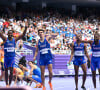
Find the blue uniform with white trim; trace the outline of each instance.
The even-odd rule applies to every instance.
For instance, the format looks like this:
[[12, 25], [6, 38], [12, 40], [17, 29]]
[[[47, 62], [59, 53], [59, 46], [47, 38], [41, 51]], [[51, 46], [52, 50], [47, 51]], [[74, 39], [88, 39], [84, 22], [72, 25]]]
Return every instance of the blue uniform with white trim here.
[[84, 60], [84, 43], [80, 43], [80, 45], [78, 45], [75, 41], [74, 46], [74, 59], [73, 63], [74, 65], [78, 65], [78, 66], [83, 64], [87, 62]]
[[45, 66], [43, 65], [47, 65], [52, 64], [52, 55], [50, 49], [50, 45], [46, 39], [45, 37], [44, 42], [41, 42], [39, 39], [38, 43], [38, 47], [40, 52], [40, 55], [39, 64]]
[[15, 54], [15, 39], [13, 38], [11, 42], [7, 37], [6, 43], [5, 41], [4, 46], [4, 67], [6, 68], [10, 67], [14, 67], [15, 61], [14, 62]]
[[42, 82], [41, 77], [41, 71], [39, 67], [37, 67], [37, 68], [33, 70], [33, 73], [32, 78], [36, 81], [41, 83]]
[[97, 45], [96, 46], [94, 41], [92, 44], [92, 52], [91, 65], [91, 69], [92, 71], [96, 71], [96, 68], [100, 69], [100, 41], [99, 39], [99, 44]]

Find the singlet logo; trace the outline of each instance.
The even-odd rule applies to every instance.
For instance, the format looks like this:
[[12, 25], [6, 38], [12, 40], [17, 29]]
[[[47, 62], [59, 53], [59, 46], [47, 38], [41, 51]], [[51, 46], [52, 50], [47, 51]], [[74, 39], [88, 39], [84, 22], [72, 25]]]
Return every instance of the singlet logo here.
[[14, 45], [12, 43], [8, 43], [9, 47], [10, 46]]
[[84, 47], [76, 46], [78, 47], [74, 47], [77, 49], [82, 49]]
[[42, 45], [39, 47], [46, 47], [46, 45]]
[[97, 49], [96, 50], [100, 49], [100, 47], [93, 47], [93, 49]]

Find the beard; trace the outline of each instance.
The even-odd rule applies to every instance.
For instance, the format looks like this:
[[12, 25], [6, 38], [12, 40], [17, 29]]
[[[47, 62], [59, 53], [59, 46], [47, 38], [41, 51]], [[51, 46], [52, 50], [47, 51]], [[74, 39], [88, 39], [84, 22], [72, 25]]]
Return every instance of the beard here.
[[8, 38], [10, 39], [14, 36], [11, 35], [9, 35]]

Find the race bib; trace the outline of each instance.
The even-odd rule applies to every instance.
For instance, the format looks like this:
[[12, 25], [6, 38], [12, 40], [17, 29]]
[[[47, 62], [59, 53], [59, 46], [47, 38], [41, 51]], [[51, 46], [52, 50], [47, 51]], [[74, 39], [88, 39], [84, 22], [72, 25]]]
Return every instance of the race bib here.
[[83, 52], [81, 51], [75, 51], [75, 56], [84, 56]]
[[8, 49], [7, 47], [7, 52], [14, 52], [15, 48], [13, 47], [9, 47]]
[[48, 53], [48, 49], [46, 48], [44, 49], [43, 49], [40, 51], [42, 55], [43, 54], [47, 54]]
[[47, 54], [48, 52], [48, 50], [44, 51], [42, 51], [41, 54]]
[[93, 52], [93, 56], [96, 57], [100, 57], [100, 52]]

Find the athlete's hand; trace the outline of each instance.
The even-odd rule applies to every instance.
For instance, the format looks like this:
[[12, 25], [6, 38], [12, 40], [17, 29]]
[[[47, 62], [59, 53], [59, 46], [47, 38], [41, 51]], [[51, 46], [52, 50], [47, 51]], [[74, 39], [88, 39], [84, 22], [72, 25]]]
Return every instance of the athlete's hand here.
[[34, 57], [33, 60], [34, 62], [36, 59], [36, 57]]
[[71, 63], [71, 62], [70, 60], [67, 64], [68, 67]]

